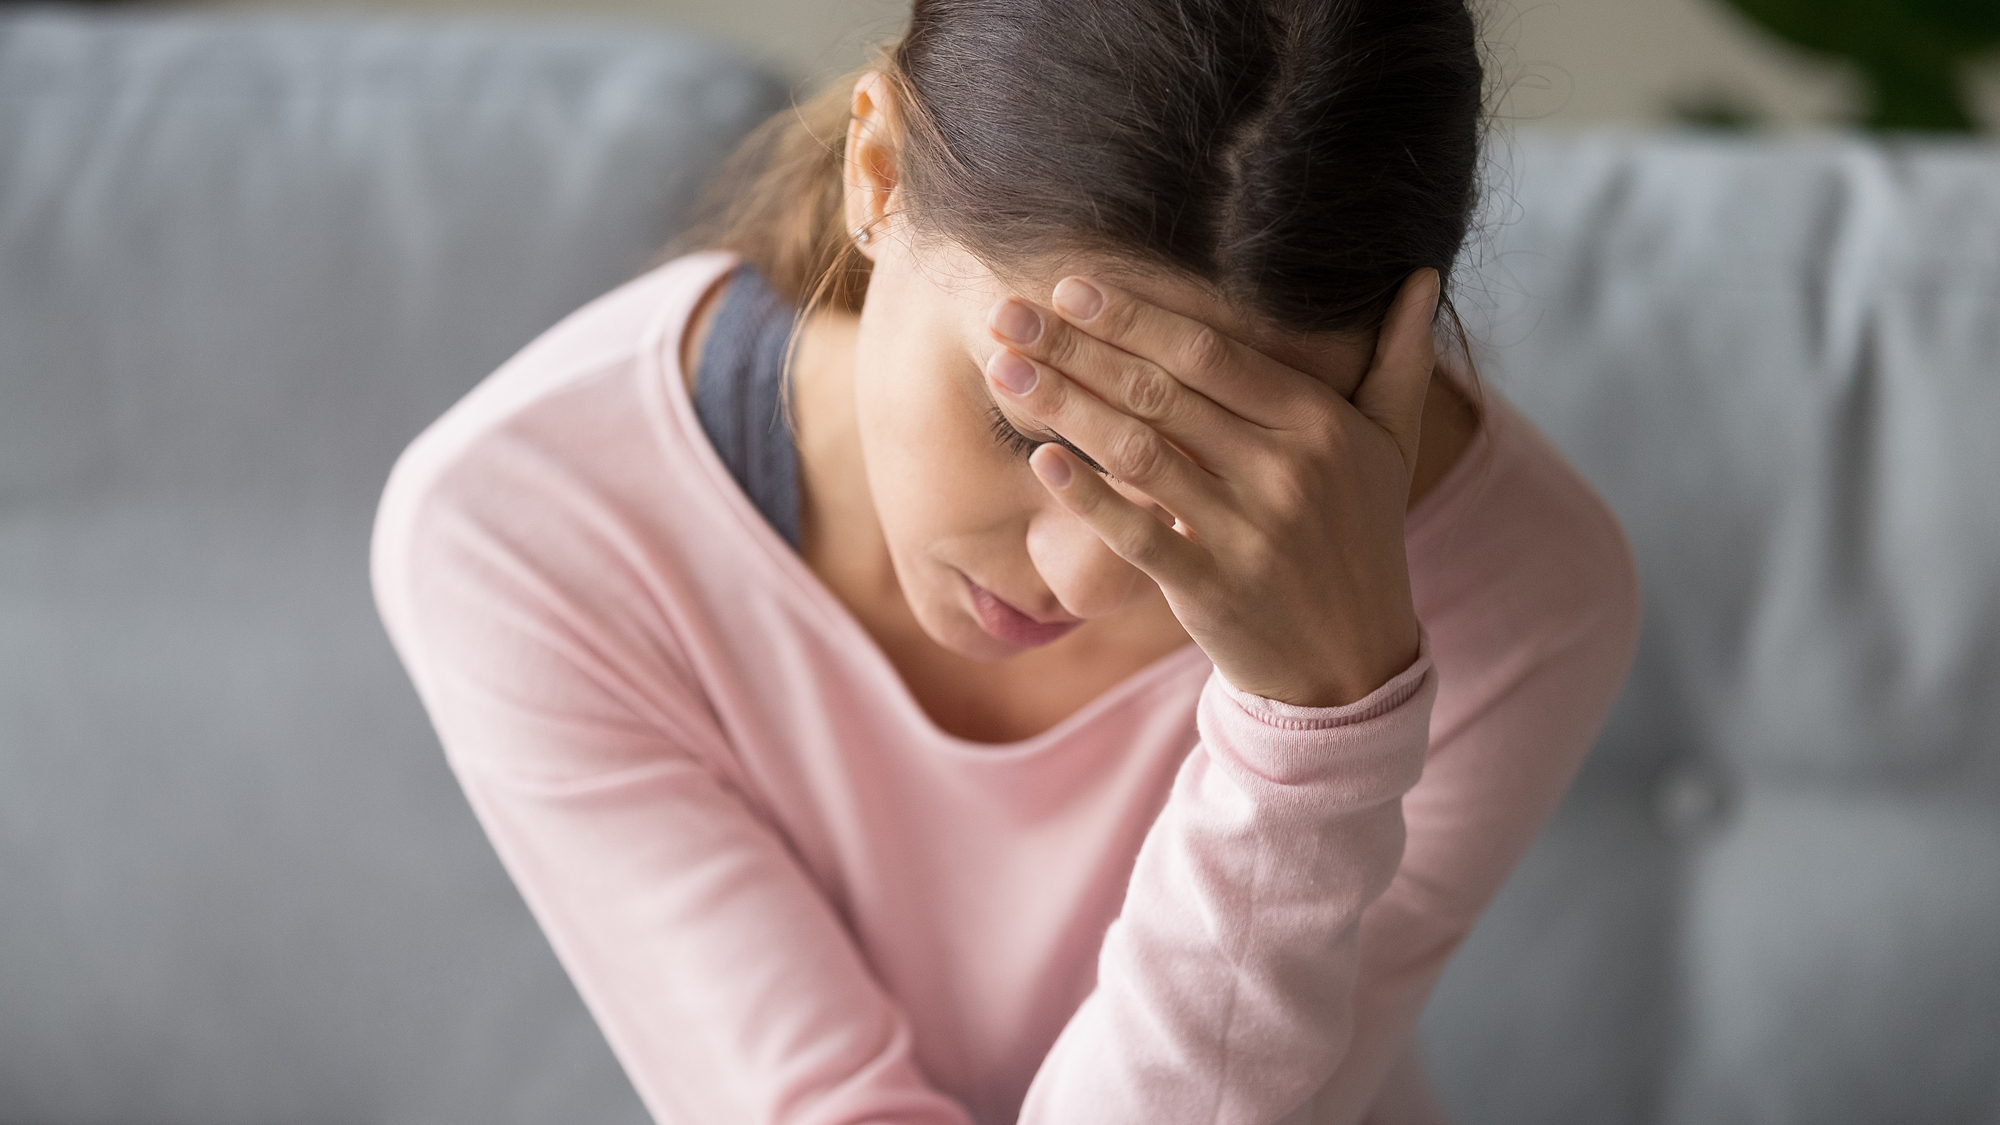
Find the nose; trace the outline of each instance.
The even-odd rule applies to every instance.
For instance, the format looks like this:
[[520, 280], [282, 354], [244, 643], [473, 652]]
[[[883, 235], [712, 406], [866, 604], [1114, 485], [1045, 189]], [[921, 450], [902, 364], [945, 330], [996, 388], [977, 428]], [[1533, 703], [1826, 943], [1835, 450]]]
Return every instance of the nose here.
[[1027, 550], [1037, 571], [1066, 612], [1085, 619], [1107, 616], [1126, 603], [1142, 573], [1114, 553], [1085, 523], [1065, 510], [1051, 506], [1037, 513], [1028, 523]]

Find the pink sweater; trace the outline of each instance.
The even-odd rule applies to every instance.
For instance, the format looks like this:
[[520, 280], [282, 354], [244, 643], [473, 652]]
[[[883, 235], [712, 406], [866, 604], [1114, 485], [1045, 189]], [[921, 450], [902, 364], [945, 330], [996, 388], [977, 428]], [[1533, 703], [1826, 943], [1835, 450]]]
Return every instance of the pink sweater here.
[[1146, 1125], [1427, 1121], [1435, 1116], [1409, 1043], [1437, 974], [1549, 815], [1592, 741], [1627, 669], [1639, 618], [1633, 564], [1615, 520], [1552, 447], [1489, 387], [1481, 436], [1408, 520], [1408, 558], [1426, 644], [1416, 663], [1368, 698], [1344, 708], [1306, 710], [1236, 692], [1192, 644], [1146, 667], [1042, 735], [1004, 746], [963, 741], [933, 726], [874, 642], [743, 496], [703, 435], [678, 369], [679, 337], [699, 293], [734, 259], [710, 252], [679, 259], [590, 304], [528, 346], [418, 438], [396, 466], [377, 518], [372, 569], [379, 607], [476, 814], [649, 1109], [672, 1125]]

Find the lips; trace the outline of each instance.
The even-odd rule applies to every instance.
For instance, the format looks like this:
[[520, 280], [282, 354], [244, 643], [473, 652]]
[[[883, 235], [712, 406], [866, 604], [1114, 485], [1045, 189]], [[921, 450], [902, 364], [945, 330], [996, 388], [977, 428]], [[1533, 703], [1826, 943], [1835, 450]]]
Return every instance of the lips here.
[[976, 615], [983, 629], [998, 640], [1025, 647], [1035, 647], [1053, 642], [1071, 632], [1081, 621], [1046, 623], [1035, 620], [968, 578], [966, 582], [971, 594]]

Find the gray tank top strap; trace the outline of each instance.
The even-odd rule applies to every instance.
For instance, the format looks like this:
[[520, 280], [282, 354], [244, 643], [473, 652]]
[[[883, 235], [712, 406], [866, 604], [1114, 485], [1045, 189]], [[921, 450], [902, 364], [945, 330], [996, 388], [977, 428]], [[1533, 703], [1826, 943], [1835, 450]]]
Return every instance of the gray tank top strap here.
[[792, 332], [794, 312], [751, 265], [737, 266], [711, 324], [698, 361], [694, 405], [705, 433], [738, 484], [766, 520], [795, 551], [800, 547], [800, 500], [797, 446], [784, 405], [784, 360]]

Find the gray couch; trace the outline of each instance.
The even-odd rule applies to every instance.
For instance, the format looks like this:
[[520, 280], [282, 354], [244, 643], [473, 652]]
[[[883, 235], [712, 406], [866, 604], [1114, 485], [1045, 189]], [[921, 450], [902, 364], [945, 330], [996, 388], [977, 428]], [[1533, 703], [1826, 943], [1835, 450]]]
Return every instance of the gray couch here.
[[[400, 446], [488, 370], [570, 308], [643, 269], [676, 228], [703, 172], [786, 91], [714, 47], [644, 29], [177, 15], [94, 17], [33, 8], [0, 17], [0, 1123], [641, 1123], [643, 1112], [476, 828], [373, 615], [363, 553], [376, 493]], [[1466, 1123], [2000, 1122], [2000, 435], [2000, 152], [1989, 146], [1598, 137], [1525, 139], [1497, 148], [1493, 221], [1464, 279], [1492, 385], [1505, 389], [1570, 452], [1626, 520], [1646, 580], [1648, 623], [1631, 687], [1569, 801], [1448, 972], [1423, 1026], [1437, 1084]]]

